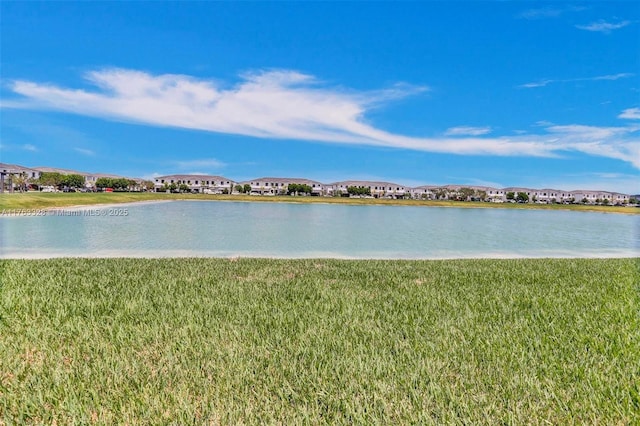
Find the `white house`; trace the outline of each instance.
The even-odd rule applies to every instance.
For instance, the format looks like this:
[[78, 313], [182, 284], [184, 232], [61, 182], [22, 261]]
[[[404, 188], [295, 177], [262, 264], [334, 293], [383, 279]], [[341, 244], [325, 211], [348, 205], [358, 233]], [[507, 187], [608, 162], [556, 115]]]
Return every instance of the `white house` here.
[[156, 192], [166, 191], [166, 188], [172, 184], [179, 185], [184, 184], [188, 186], [191, 192], [220, 194], [223, 193], [232, 193], [235, 182], [228, 178], [222, 176], [212, 175], [180, 174], [173, 175], [159, 176], [154, 179], [154, 188]]
[[371, 196], [378, 198], [403, 198], [407, 195], [411, 194], [410, 188], [399, 184], [389, 182], [371, 181], [348, 180], [346, 181], [334, 182], [334, 183], [327, 185], [327, 195], [337, 195], [348, 194], [348, 187], [369, 188]]
[[320, 182], [308, 179], [298, 178], [288, 178], [266, 177], [253, 179], [245, 182], [240, 182], [241, 185], [249, 184], [251, 188], [250, 193], [254, 195], [282, 195], [287, 194], [289, 184], [308, 185], [312, 191], [310, 195], [317, 196], [325, 195], [325, 185]]
[[415, 199], [420, 199], [431, 200], [436, 198], [436, 192], [439, 187], [431, 185], [425, 185], [416, 187], [410, 189], [411, 196]]
[[40, 177], [40, 171], [38, 170], [14, 164], [0, 163], [0, 192], [4, 192], [6, 190], [12, 192], [16, 189], [19, 189], [17, 181], [24, 180], [24, 185], [28, 185], [36, 180]]
[[491, 187], [487, 189], [487, 200], [491, 202], [501, 203], [506, 201], [506, 193], [504, 189], [496, 188], [491, 188]]

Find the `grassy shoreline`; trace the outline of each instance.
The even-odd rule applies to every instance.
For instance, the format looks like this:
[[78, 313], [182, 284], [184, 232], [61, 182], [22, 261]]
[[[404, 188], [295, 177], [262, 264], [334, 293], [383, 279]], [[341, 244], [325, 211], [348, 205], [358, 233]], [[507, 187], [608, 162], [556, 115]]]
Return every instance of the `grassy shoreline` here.
[[551, 259], [424, 261], [385, 261], [224, 259], [73, 259], [0, 261], [0, 422], [10, 423], [257, 424], [271, 423], [570, 424], [631, 424], [640, 416], [640, 323], [639, 258], [631, 259]]
[[49, 209], [66, 207], [141, 202], [146, 201], [195, 200], [218, 201], [255, 202], [325, 203], [330, 204], [375, 205], [396, 205], [438, 207], [529, 209], [588, 211], [611, 213], [640, 214], [640, 208], [631, 207], [586, 205], [540, 204], [497, 203], [476, 202], [405, 200], [358, 198], [322, 197], [259, 196], [237, 195], [179, 194], [153, 193], [18, 193], [8, 194], [0, 194], [0, 211], [20, 209]]

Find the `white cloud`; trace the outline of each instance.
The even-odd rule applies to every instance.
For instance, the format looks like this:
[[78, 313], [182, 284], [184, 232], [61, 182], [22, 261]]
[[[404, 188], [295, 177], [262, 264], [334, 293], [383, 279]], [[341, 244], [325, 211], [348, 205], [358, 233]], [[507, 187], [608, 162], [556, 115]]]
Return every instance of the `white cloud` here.
[[547, 133], [484, 138], [478, 134], [467, 137], [411, 137], [387, 132], [367, 123], [365, 119], [366, 112], [391, 100], [427, 90], [423, 87], [403, 85], [372, 92], [358, 92], [328, 87], [309, 75], [285, 70], [245, 74], [237, 85], [224, 88], [217, 82], [181, 75], [153, 75], [135, 70], [108, 69], [89, 73], [86, 78], [99, 88], [94, 91], [62, 88], [54, 85], [25, 81], [16, 81], [11, 85], [12, 91], [27, 98], [10, 103], [24, 108], [59, 110], [83, 115], [150, 125], [192, 129], [265, 138], [303, 140], [330, 143], [353, 144], [466, 155], [533, 156], [557, 156], [564, 152], [575, 151], [627, 161], [640, 168], [640, 154], [636, 127], [603, 128], [577, 125], [563, 126], [545, 126]]
[[180, 169], [186, 169], [199, 167], [204, 168], [221, 168], [226, 166], [225, 163], [216, 159], [211, 158], [209, 159], [203, 159], [183, 161], [177, 161], [176, 164]]
[[529, 9], [522, 12], [519, 17], [527, 19], [554, 18], [559, 17], [563, 11], [562, 9], [546, 7], [545, 8], [535, 9]]
[[585, 7], [573, 6], [568, 6], [563, 8], [555, 7], [546, 7], [534, 9], [529, 9], [524, 11], [518, 15], [521, 18], [533, 20], [533, 19], [556, 18], [567, 12], [574, 12], [581, 11], [586, 9]]
[[37, 152], [38, 150], [39, 149], [35, 146], [31, 144], [25, 144], [20, 147], [24, 150], [32, 152]]
[[617, 80], [623, 78], [631, 77], [635, 75], [636, 74], [630, 73], [617, 73], [619, 74], [606, 75], [590, 78], [592, 79], [585, 79], [588, 80]]
[[603, 20], [599, 20], [599, 21], [591, 23], [587, 25], [575, 25], [576, 28], [583, 30], [595, 32], [601, 32], [607, 34], [611, 33], [611, 31], [622, 28], [629, 25], [631, 22], [626, 20], [615, 23], [607, 22]]
[[554, 82], [554, 80], [542, 80], [542, 81], [526, 83], [519, 86], [517, 87], [526, 88], [531, 88], [544, 87], [548, 85], [550, 83]]
[[640, 126], [608, 127], [603, 127], [580, 125], [557, 125], [549, 127], [546, 129], [552, 136], [557, 134], [558, 138], [557, 142], [563, 145], [565, 150], [574, 150], [596, 156], [614, 158], [629, 162], [637, 168], [640, 168], [640, 139], [637, 134]]
[[623, 111], [619, 116], [618, 114], [618, 118], [627, 119], [640, 119], [640, 108], [628, 108]]
[[77, 148], [77, 147], [73, 150], [83, 155], [88, 156], [94, 156], [96, 155], [94, 151], [87, 149], [81, 148]]
[[491, 127], [486, 126], [486, 127], [459, 126], [458, 126], [457, 127], [453, 127], [446, 130], [445, 135], [454, 136], [477, 136], [487, 134], [491, 132]]
[[563, 79], [552, 79], [542, 80], [535, 82], [531, 82], [523, 84], [517, 87], [524, 88], [531, 88], [544, 87], [550, 84], [555, 83], [564, 83], [586, 81], [600, 81], [604, 80], [611, 81], [634, 76], [636, 74], [630, 73], [617, 73], [619, 74], [604, 75], [600, 76], [583, 78]]

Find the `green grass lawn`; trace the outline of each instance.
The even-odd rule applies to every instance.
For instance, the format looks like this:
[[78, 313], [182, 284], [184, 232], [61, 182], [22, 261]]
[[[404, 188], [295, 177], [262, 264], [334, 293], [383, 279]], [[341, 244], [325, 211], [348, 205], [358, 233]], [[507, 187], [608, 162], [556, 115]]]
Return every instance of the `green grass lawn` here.
[[380, 424], [636, 424], [640, 418], [640, 259], [393, 261], [217, 259], [58, 259], [54, 260], [0, 260], [0, 423], [89, 424], [265, 424], [335, 423]]
[[179, 194], [155, 193], [148, 192], [140, 193], [119, 192], [115, 193], [49, 193], [30, 192], [26, 193], [0, 194], [0, 214], [3, 210], [24, 209], [36, 209], [55, 208], [82, 205], [91, 205], [148, 201], [179, 200], [192, 200], [270, 202], [323, 203], [356, 204], [405, 205], [474, 208], [498, 208], [564, 210], [593, 211], [617, 213], [640, 214], [640, 208], [617, 206], [542, 204], [493, 203], [485, 202], [465, 202], [442, 200], [437, 201], [380, 199], [364, 198], [321, 197], [263, 196], [233, 195]]

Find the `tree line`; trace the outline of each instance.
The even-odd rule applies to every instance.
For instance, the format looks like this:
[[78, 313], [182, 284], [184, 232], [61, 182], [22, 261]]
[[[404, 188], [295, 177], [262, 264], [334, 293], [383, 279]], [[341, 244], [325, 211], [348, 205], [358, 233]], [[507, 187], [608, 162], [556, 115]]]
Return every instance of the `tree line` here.
[[[12, 180], [19, 190], [27, 189], [29, 186], [34, 185], [39, 187], [48, 186], [58, 189], [77, 189], [86, 188], [86, 181], [85, 176], [77, 174], [64, 174], [57, 172], [42, 172], [39, 178], [35, 179], [31, 179], [23, 174], [15, 175]], [[115, 190], [130, 190], [141, 186], [148, 190], [152, 190], [154, 186], [153, 182], [149, 181], [144, 181], [141, 185], [133, 179], [101, 177], [96, 180], [95, 187], [99, 189], [112, 188]]]

